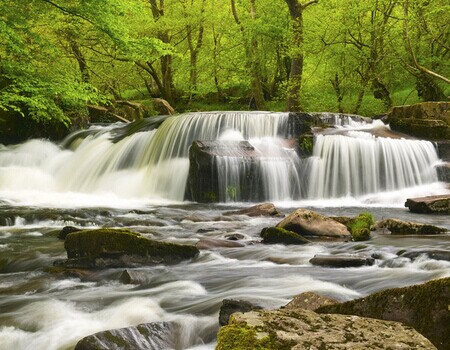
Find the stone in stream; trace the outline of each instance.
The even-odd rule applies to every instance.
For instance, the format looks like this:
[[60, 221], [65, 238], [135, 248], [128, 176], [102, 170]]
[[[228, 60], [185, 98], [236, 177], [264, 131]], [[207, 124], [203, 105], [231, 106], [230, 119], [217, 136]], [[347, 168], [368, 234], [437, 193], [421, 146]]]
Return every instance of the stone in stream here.
[[68, 234], [69, 234], [73, 232], [81, 231], [81, 229], [71, 226], [64, 226], [60, 232], [59, 231], [58, 238], [64, 241]]
[[127, 269], [123, 271], [119, 278], [119, 281], [124, 284], [141, 284], [147, 281], [145, 275], [141, 272]]
[[412, 327], [429, 339], [438, 349], [448, 350], [450, 343], [450, 278], [444, 278], [421, 284], [407, 287], [390, 289], [378, 292], [363, 298], [339, 304], [324, 306], [317, 309], [316, 312], [327, 314], [337, 314], [354, 315], [379, 319], [401, 322], [408, 326]]
[[429, 235], [444, 234], [449, 232], [449, 229], [439, 227], [432, 225], [413, 222], [407, 222], [397, 219], [387, 219], [377, 222], [375, 229], [387, 229], [391, 234], [396, 235]]
[[310, 310], [298, 309], [286, 310], [264, 310], [233, 314], [230, 319], [229, 324], [219, 330], [216, 350], [234, 350], [238, 349], [253, 350], [261, 349], [274, 350], [305, 349], [402, 349], [435, 349], [431, 342], [412, 328], [404, 326], [401, 323], [354, 316], [327, 314], [319, 314]]
[[415, 213], [434, 214], [450, 214], [450, 194], [444, 195], [431, 196], [416, 198], [408, 198], [405, 203], [405, 207], [408, 207], [410, 211]]
[[244, 247], [245, 245], [239, 242], [238, 242], [231, 240], [222, 239], [205, 237], [201, 239], [197, 242], [195, 246], [200, 250], [204, 249], [219, 248], [219, 247], [226, 248], [233, 248]]
[[172, 264], [196, 257], [200, 251], [194, 246], [155, 241], [145, 238], [138, 233], [123, 229], [118, 229], [102, 228], [104, 229], [86, 230], [70, 233], [66, 238], [64, 244], [67, 253], [68, 259], [62, 262], [58, 262], [57, 265], [72, 268], [76, 268], [97, 269], [115, 267], [132, 267], [144, 265], [165, 264]]
[[295, 232], [290, 231], [283, 228], [277, 227], [269, 227], [262, 230], [260, 235], [263, 239], [263, 243], [268, 244], [276, 244], [295, 245], [299, 245], [311, 243], [311, 242]]
[[371, 257], [367, 257], [351, 255], [316, 255], [311, 259], [309, 261], [312, 265], [326, 267], [342, 268], [353, 267], [370, 266], [375, 263], [375, 259]]
[[297, 209], [276, 225], [276, 227], [283, 228], [287, 230], [292, 231], [311, 241], [351, 241], [352, 237], [346, 226], [332, 219], [310, 210], [306, 209]]
[[230, 316], [234, 313], [239, 312], [248, 312], [254, 310], [258, 310], [262, 309], [262, 307], [249, 301], [241, 300], [228, 299], [224, 299], [220, 308], [219, 315], [219, 323], [221, 327], [228, 324]]
[[263, 203], [251, 207], [239, 210], [233, 211], [228, 211], [223, 213], [224, 216], [233, 215], [246, 215], [251, 217], [264, 216], [272, 216], [283, 217], [284, 215], [271, 203]]
[[436, 260], [449, 261], [450, 263], [450, 250], [428, 249], [424, 249], [420, 250], [417, 250], [404, 252], [399, 256], [401, 257], [405, 257], [414, 260], [423, 255], [429, 256], [428, 257], [428, 258]]
[[75, 346], [75, 350], [107, 350], [114, 349], [153, 350], [170, 349], [177, 348], [174, 339], [174, 335], [177, 331], [177, 327], [175, 323], [161, 322], [141, 324], [135, 327], [128, 327], [119, 329], [107, 330], [90, 335], [80, 340]]
[[283, 307], [283, 309], [302, 309], [314, 311], [316, 309], [322, 306], [335, 304], [339, 303], [337, 300], [319, 295], [313, 292], [306, 292], [298, 295], [293, 298], [288, 304]]

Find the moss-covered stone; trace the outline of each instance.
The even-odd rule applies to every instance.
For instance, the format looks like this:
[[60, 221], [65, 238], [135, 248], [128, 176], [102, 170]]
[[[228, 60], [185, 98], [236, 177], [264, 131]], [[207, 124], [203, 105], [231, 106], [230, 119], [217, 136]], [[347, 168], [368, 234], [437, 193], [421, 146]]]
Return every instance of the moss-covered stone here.
[[375, 223], [373, 216], [369, 213], [365, 212], [352, 219], [346, 223], [347, 227], [352, 235], [354, 241], [362, 241], [369, 240], [371, 236], [370, 231], [371, 226]]
[[66, 237], [64, 245], [67, 252], [68, 258], [67, 264], [71, 267], [94, 268], [114, 266], [115, 267], [141, 265], [139, 264], [169, 263], [175, 263], [187, 259], [194, 258], [199, 252], [197, 248], [193, 246], [154, 241], [146, 238], [142, 236], [138, 233], [122, 229], [106, 229], [88, 230], [84, 230], [71, 233]]
[[412, 327], [429, 339], [438, 349], [448, 350], [450, 342], [450, 278], [445, 278], [428, 282], [428, 283], [401, 288], [390, 289], [373, 294], [367, 297], [339, 304], [324, 306], [317, 309], [316, 312], [329, 314], [330, 313], [338, 314], [353, 315], [400, 322]]
[[310, 243], [310, 241], [304, 238], [300, 235], [294, 232], [278, 227], [269, 227], [262, 230], [260, 235], [263, 239], [263, 243], [268, 244], [280, 244], [293, 245], [297, 244], [298, 245]]

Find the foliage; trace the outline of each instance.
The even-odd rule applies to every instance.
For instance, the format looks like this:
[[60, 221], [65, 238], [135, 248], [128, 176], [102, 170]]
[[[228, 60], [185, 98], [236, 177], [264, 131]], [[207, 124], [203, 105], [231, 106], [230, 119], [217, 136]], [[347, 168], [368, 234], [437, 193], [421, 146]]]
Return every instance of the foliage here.
[[347, 226], [351, 233], [354, 241], [364, 241], [370, 239], [370, 228], [375, 222], [375, 221], [371, 213], [363, 212], [349, 222]]
[[336, 0], [312, 2], [297, 0], [303, 7], [301, 37], [295, 38], [286, 0], [236, 0], [229, 2], [198, 0], [101, 0], [97, 1], [43, 0], [5, 0], [0, 3], [0, 110], [13, 111], [38, 121], [55, 120], [70, 124], [70, 118], [86, 113], [85, 104], [107, 104], [108, 100], [130, 98], [142, 100], [159, 97], [169, 100], [179, 111], [222, 108], [231, 109], [248, 109], [250, 97], [257, 97], [257, 104], [276, 110], [283, 109], [292, 87], [290, 79], [293, 58], [301, 60], [302, 71], [298, 79], [300, 105], [307, 110], [325, 110], [373, 115], [384, 113], [392, 105], [446, 97], [450, 90], [450, 84], [446, 83], [450, 74], [450, 5], [445, 0], [386, 0], [370, 1]]

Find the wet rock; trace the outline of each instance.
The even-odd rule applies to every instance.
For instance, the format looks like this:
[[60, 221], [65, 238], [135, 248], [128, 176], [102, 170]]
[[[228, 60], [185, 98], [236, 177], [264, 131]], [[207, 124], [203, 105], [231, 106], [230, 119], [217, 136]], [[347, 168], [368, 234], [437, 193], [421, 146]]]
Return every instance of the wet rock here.
[[442, 234], [449, 233], [447, 229], [431, 225], [412, 222], [408, 222], [402, 221], [398, 219], [388, 219], [377, 222], [376, 229], [387, 229], [391, 234], [396, 235], [429, 235]]
[[450, 140], [441, 140], [436, 142], [435, 142], [438, 155], [441, 160], [445, 162], [450, 162]]
[[319, 295], [313, 292], [306, 292], [298, 295], [293, 298], [288, 304], [283, 307], [283, 309], [287, 309], [291, 310], [294, 309], [302, 309], [314, 311], [316, 309], [322, 306], [335, 304], [339, 303], [337, 300]]
[[409, 349], [436, 349], [428, 340], [413, 329], [405, 326], [400, 323], [353, 316], [337, 315], [321, 315], [309, 310], [296, 309], [294, 310], [265, 310], [233, 314], [228, 325], [221, 328], [218, 335], [218, 341], [216, 349], [220, 350], [253, 349], [283, 350], [292, 349]]
[[295, 245], [299, 245], [311, 243], [311, 242], [295, 232], [290, 231], [283, 228], [277, 227], [269, 227], [262, 230], [260, 235], [263, 239], [263, 243], [268, 244], [276, 244]]
[[436, 167], [437, 174], [438, 178], [439, 181], [443, 182], [450, 183], [450, 163], [444, 163], [437, 166]]
[[124, 284], [141, 284], [145, 282], [146, 282], [146, 280], [145, 276], [142, 272], [131, 270], [124, 270], [120, 276], [119, 281]]
[[450, 302], [450, 278], [444, 278], [417, 285], [401, 288], [388, 289], [371, 295], [367, 297], [335, 305], [323, 306], [315, 311], [328, 314], [331, 313], [360, 316], [393, 321], [401, 322], [415, 329], [429, 339], [438, 349], [447, 350], [450, 343], [450, 312], [449, 308]]
[[224, 235], [226, 236], [224, 237], [228, 240], [235, 241], [242, 240], [246, 238], [243, 234], [235, 233], [231, 234]]
[[276, 227], [283, 228], [296, 233], [309, 240], [316, 241], [351, 241], [352, 237], [346, 226], [332, 219], [310, 210], [304, 209], [297, 209], [276, 225]]
[[432, 196], [416, 198], [410, 198], [406, 200], [405, 207], [408, 207], [410, 211], [415, 213], [434, 214], [450, 214], [450, 195], [439, 195], [435, 196]]
[[177, 327], [174, 323], [162, 322], [141, 324], [135, 327], [129, 327], [104, 331], [93, 334], [82, 339], [75, 345], [75, 350], [103, 350], [118, 349], [155, 350], [175, 348], [174, 335], [177, 331]]
[[224, 299], [220, 308], [219, 315], [219, 323], [221, 327], [228, 324], [230, 316], [234, 313], [239, 312], [248, 312], [254, 310], [258, 310], [262, 309], [262, 307], [253, 303], [244, 300]]
[[200, 250], [205, 249], [217, 248], [221, 247], [224, 248], [229, 248], [244, 247], [245, 245], [241, 243], [234, 241], [215, 238], [202, 238], [197, 242], [195, 246]]
[[194, 246], [174, 244], [175, 243], [160, 242], [148, 239], [135, 232], [121, 229], [98, 229], [96, 230], [84, 230], [71, 233], [66, 237], [64, 245], [67, 252], [68, 259], [61, 265], [70, 268], [77, 268], [96, 269], [114, 267], [133, 267], [142, 265], [165, 264], [173, 264], [178, 262], [196, 257], [199, 253], [198, 249]]
[[326, 267], [342, 268], [351, 267], [370, 266], [374, 264], [375, 260], [371, 257], [367, 257], [352, 255], [316, 255], [311, 259], [309, 261], [312, 265]]
[[448, 250], [430, 249], [423, 249], [421, 250], [417, 250], [405, 252], [399, 255], [402, 257], [407, 258], [414, 260], [423, 255], [426, 255], [428, 258], [436, 260], [450, 261], [450, 251]]
[[413, 105], [395, 106], [388, 114], [388, 121], [390, 126], [393, 130], [402, 132], [419, 138], [423, 138], [431, 140], [446, 140], [450, 139], [450, 102], [425, 102]]
[[262, 188], [258, 175], [258, 158], [261, 156], [248, 141], [194, 141], [189, 150], [189, 158], [190, 164], [187, 191], [186, 195], [187, 199], [205, 203], [212, 203], [226, 200], [227, 193], [221, 193], [219, 182], [219, 175], [217, 165], [217, 157], [237, 157], [241, 160], [239, 163], [245, 171], [245, 181], [240, 182], [240, 188], [234, 188], [226, 189], [232, 192], [235, 199], [257, 201], [262, 200], [261, 191], [256, 190]]
[[58, 238], [64, 241], [68, 234], [69, 234], [73, 232], [81, 231], [81, 229], [71, 226], [64, 226], [60, 232], [59, 231]]
[[233, 211], [229, 211], [222, 214], [226, 216], [229, 215], [246, 215], [251, 217], [264, 216], [275, 216], [279, 217], [285, 216], [271, 203], [264, 203], [240, 210]]

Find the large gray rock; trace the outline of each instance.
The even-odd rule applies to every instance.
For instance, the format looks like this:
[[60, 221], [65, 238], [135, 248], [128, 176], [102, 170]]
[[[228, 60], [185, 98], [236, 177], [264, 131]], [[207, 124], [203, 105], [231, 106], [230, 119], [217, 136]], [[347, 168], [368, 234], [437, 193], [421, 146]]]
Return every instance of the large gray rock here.
[[434, 280], [424, 284], [401, 288], [390, 289], [373, 294], [367, 297], [339, 304], [320, 307], [315, 311], [327, 314], [331, 313], [360, 316], [400, 322], [412, 327], [429, 339], [438, 349], [448, 350], [450, 342], [450, 278]]
[[256, 349], [278, 350], [299, 349], [386, 349], [436, 349], [433, 345], [424, 337], [413, 329], [405, 326], [400, 323], [353, 316], [335, 315], [321, 315], [309, 310], [296, 309], [292, 310], [254, 311], [244, 313], [234, 313], [228, 325], [220, 329], [218, 336], [217, 350]]
[[335, 304], [339, 303], [337, 300], [319, 295], [313, 292], [306, 292], [295, 296], [290, 302], [283, 307], [283, 309], [291, 309], [289, 310], [302, 309], [309, 310], [313, 311], [318, 308], [322, 306]]
[[307, 209], [297, 209], [276, 225], [276, 226], [296, 233], [309, 240], [316, 241], [351, 241], [352, 237], [346, 226], [332, 219]]
[[174, 334], [176, 331], [176, 325], [172, 323], [162, 322], [141, 324], [135, 327], [129, 327], [104, 331], [93, 334], [82, 339], [76, 344], [75, 350], [110, 350], [114, 349], [129, 350], [151, 350], [172, 349], [176, 347]]
[[145, 238], [138, 233], [127, 230], [119, 229], [107, 229], [85, 230], [69, 233], [65, 240], [64, 245], [67, 252], [68, 259], [64, 261], [55, 263], [58, 265], [71, 268], [76, 268], [97, 269], [115, 267], [131, 267], [143, 265], [166, 264], [173, 264], [185, 260], [194, 258], [199, 254], [199, 250], [194, 246], [155, 241]]
[[436, 196], [432, 196], [416, 198], [410, 198], [406, 200], [405, 205], [410, 211], [415, 213], [434, 214], [450, 214], [450, 195], [438, 195]]
[[384, 229], [388, 230], [391, 234], [396, 235], [427, 235], [444, 234], [450, 232], [445, 228], [443, 228], [432, 225], [413, 222], [407, 222], [397, 219], [387, 219], [377, 222], [375, 229]]
[[232, 314], [239, 312], [248, 312], [254, 310], [261, 310], [262, 307], [254, 303], [244, 300], [224, 299], [220, 308], [219, 315], [219, 325], [222, 326], [227, 325]]

